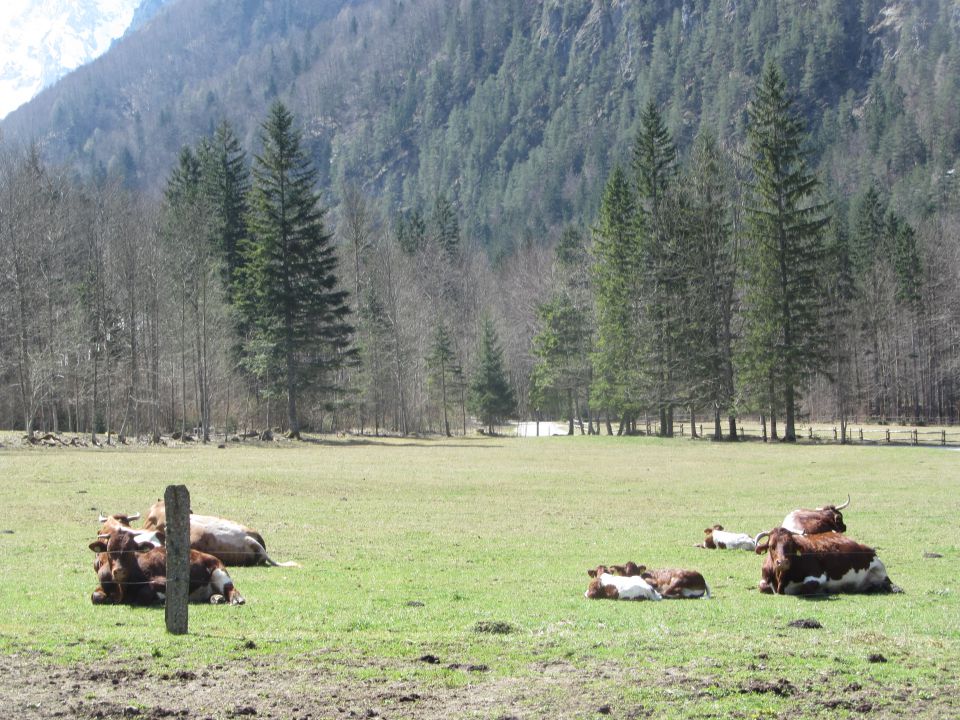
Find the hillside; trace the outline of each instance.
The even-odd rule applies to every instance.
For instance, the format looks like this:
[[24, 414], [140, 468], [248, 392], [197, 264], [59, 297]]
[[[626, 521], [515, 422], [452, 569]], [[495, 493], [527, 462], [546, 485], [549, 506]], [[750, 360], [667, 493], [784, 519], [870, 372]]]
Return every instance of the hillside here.
[[74, 164], [88, 174], [123, 173], [132, 185], [155, 191], [165, 179], [180, 147], [207, 133], [222, 118], [230, 119], [247, 146], [254, 146], [258, 124], [275, 96], [287, 101], [308, 130], [313, 156], [329, 171], [324, 179], [334, 204], [341, 181], [354, 180], [392, 206], [425, 206], [441, 191], [455, 198], [469, 233], [489, 247], [507, 249], [523, 236], [540, 237], [573, 219], [590, 221], [612, 162], [628, 162], [627, 149], [637, 126], [637, 109], [651, 97], [659, 103], [682, 150], [702, 127], [710, 127], [731, 144], [742, 138], [746, 104], [766, 57], [778, 57], [805, 107], [825, 174], [845, 192], [854, 193], [868, 178], [879, 177], [911, 212], [928, 207], [932, 179], [953, 167], [960, 147], [960, 6], [956, 0], [795, 2], [679, 0], [541, 0], [534, 2], [460, 0], [324, 0], [190, 0], [181, 2], [10, 116], [0, 127], [9, 141], [40, 140], [50, 160]]

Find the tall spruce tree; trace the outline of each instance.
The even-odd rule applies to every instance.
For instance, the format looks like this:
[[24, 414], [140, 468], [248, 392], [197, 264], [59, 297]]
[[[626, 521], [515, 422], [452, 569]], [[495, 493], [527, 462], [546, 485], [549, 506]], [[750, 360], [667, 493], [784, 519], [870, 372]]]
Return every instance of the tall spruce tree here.
[[337, 275], [338, 261], [330, 234], [326, 231], [316, 186], [317, 172], [301, 145], [301, 131], [294, 126], [294, 117], [280, 101], [273, 105], [261, 131], [262, 153], [255, 157], [249, 219], [249, 239], [243, 244], [241, 309], [255, 331], [249, 345], [252, 363], [266, 382], [286, 396], [289, 436], [299, 439], [301, 428], [299, 403], [309, 392], [334, 390], [334, 372], [353, 358], [349, 345], [353, 328], [348, 323], [347, 292], [340, 289]]
[[688, 285], [689, 302], [685, 304], [685, 313], [692, 337], [690, 357], [686, 365], [694, 371], [695, 378], [688, 373], [687, 382], [696, 398], [710, 404], [714, 412], [714, 440], [722, 440], [721, 413], [728, 412], [730, 439], [736, 439], [736, 425], [733, 410], [734, 399], [733, 326], [735, 311], [735, 284], [739, 263], [737, 238], [732, 230], [730, 176], [728, 162], [714, 135], [704, 132], [696, 139], [687, 184], [691, 189], [689, 264], [691, 281]]
[[451, 436], [448, 410], [450, 397], [456, 385], [456, 380], [460, 373], [460, 369], [454, 349], [452, 338], [442, 322], [437, 325], [431, 345], [427, 361], [430, 372], [430, 384], [435, 391], [439, 391], [444, 433], [447, 437]]
[[687, 272], [683, 266], [687, 258], [681, 247], [689, 235], [685, 226], [687, 210], [685, 199], [677, 190], [675, 183], [677, 175], [677, 150], [656, 105], [651, 100], [641, 113], [641, 126], [633, 147], [633, 165], [638, 198], [638, 225], [640, 241], [642, 289], [639, 297], [644, 394], [658, 409], [661, 436], [673, 436], [673, 407], [680, 394], [678, 373], [683, 360], [686, 326], [680, 310], [684, 307]]
[[246, 234], [247, 200], [250, 187], [250, 181], [246, 155], [232, 127], [227, 121], [223, 121], [208, 140], [200, 145], [198, 152], [202, 177], [202, 189], [213, 214], [214, 238], [222, 259], [222, 278], [229, 302], [233, 298], [233, 288], [241, 261], [240, 247]]
[[594, 353], [594, 373], [591, 393], [605, 409], [621, 415], [620, 433], [630, 430], [641, 408], [638, 371], [636, 365], [639, 354], [639, 332], [638, 325], [640, 293], [641, 259], [637, 228], [637, 210], [634, 192], [623, 169], [617, 165], [608, 180], [594, 231], [594, 279], [596, 291], [597, 341]]
[[747, 217], [748, 246], [746, 255], [745, 342], [748, 375], [756, 384], [768, 383], [770, 399], [774, 402], [782, 398], [785, 424], [783, 440], [796, 441], [796, 410], [798, 390], [809, 377], [825, 365], [827, 342], [821, 316], [827, 299], [822, 283], [825, 254], [824, 230], [829, 220], [827, 205], [816, 201], [817, 177], [808, 170], [804, 125], [779, 69], [773, 64], [765, 66], [755, 98], [749, 106], [748, 155], [753, 173]]
[[491, 435], [494, 431], [494, 426], [512, 415], [516, 409], [516, 403], [514, 393], [508, 381], [503, 360], [503, 351], [499, 344], [499, 340], [491, 318], [486, 318], [483, 324], [478, 362], [470, 386], [470, 407], [482, 424], [486, 426]]

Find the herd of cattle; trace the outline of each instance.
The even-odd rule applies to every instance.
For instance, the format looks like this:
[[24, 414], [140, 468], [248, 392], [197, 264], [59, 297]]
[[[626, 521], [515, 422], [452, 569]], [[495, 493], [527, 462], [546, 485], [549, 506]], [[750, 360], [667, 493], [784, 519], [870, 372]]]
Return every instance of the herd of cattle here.
[[[846, 504], [795, 510], [786, 516], [781, 526], [754, 536], [726, 531], [720, 524], [706, 529], [702, 548], [747, 550], [766, 555], [761, 570], [760, 592], [793, 595], [848, 592], [898, 592], [874, 550], [847, 537], [841, 511], [849, 505], [849, 495]], [[97, 540], [88, 546], [95, 554], [94, 568], [99, 582], [91, 597], [93, 604], [118, 603], [144, 605], [164, 603], [166, 589], [165, 506], [160, 499], [150, 509], [141, 529], [131, 526], [141, 514], [101, 516]], [[297, 563], [277, 563], [269, 556], [261, 534], [232, 520], [190, 513], [189, 593], [191, 601], [238, 604], [245, 602], [228, 573], [226, 565], [264, 565], [292, 567]], [[703, 576], [694, 570], [672, 569], [652, 570], [631, 561], [623, 565], [599, 566], [587, 572], [591, 580], [585, 595], [591, 599], [655, 600], [671, 598], [710, 598], [710, 591]]]
[[[94, 568], [100, 583], [90, 596], [93, 604], [111, 604], [118, 603], [138, 605], [163, 604], [166, 591], [166, 549], [164, 545], [166, 522], [164, 501], [158, 500], [150, 509], [141, 529], [133, 528], [132, 523], [141, 517], [139, 513], [100, 516], [101, 527], [97, 539], [88, 546], [95, 553]], [[246, 601], [237, 590], [225, 565], [264, 565], [292, 567], [297, 563], [277, 563], [269, 556], [262, 536], [253, 530], [232, 520], [190, 513], [189, 600], [199, 602], [242, 604]]]
[[[854, 541], [845, 535], [846, 529], [841, 511], [849, 505], [850, 497], [840, 506], [829, 505], [821, 508], [794, 510], [786, 516], [781, 526], [754, 536], [726, 531], [719, 524], [705, 530], [705, 540], [698, 547], [713, 549], [740, 549], [766, 555], [762, 567], [759, 588], [760, 592], [793, 595], [835, 593], [900, 592], [899, 588], [892, 583], [874, 549]], [[658, 600], [670, 598], [710, 598], [709, 589], [702, 575], [697, 571], [674, 569], [649, 570], [644, 566], [629, 562], [623, 565], [601, 566], [587, 571], [591, 581], [584, 596], [591, 599]]]

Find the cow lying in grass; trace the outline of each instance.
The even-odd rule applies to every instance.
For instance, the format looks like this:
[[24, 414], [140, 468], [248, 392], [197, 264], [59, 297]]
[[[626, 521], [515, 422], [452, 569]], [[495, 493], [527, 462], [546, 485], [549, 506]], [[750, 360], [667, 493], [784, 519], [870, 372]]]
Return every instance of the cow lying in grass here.
[[840, 505], [830, 505], [813, 509], [796, 509], [786, 515], [781, 525], [785, 529], [798, 534], [809, 535], [830, 532], [844, 533], [846, 528], [841, 511], [850, 505], [850, 495], [848, 494], [847, 501]]
[[[166, 588], [166, 547], [155, 548], [150, 543], [138, 543], [133, 534], [126, 532], [115, 532], [90, 544], [90, 549], [96, 554], [100, 564], [97, 571], [100, 584], [90, 598], [94, 604], [114, 603], [138, 605], [162, 604], [165, 600]], [[189, 558], [189, 596], [191, 601], [200, 602], [242, 604], [246, 601], [235, 587], [221, 560], [211, 555], [191, 550]]]
[[[649, 570], [644, 566], [630, 561], [623, 565], [601, 566], [587, 573], [593, 580], [587, 592], [587, 597], [609, 597], [610, 590], [603, 590], [613, 586], [619, 593], [619, 585], [631, 581], [639, 580], [650, 587], [660, 597], [647, 599], [673, 599], [710, 597], [709, 589], [702, 575], [696, 571], [680, 569], [669, 569]], [[642, 587], [632, 591], [638, 593], [642, 592]], [[610, 577], [600, 582], [605, 575]], [[600, 595], [604, 591], [608, 595]], [[593, 587], [599, 582], [599, 587]], [[594, 594], [590, 595], [592, 587]]]
[[[192, 549], [216, 556], [228, 565], [265, 565], [281, 567], [299, 567], [296, 562], [279, 563], [273, 560], [267, 553], [264, 540], [260, 534], [248, 527], [234, 521], [213, 516], [198, 515], [190, 513], [190, 545]], [[159, 499], [151, 506], [143, 526], [143, 531], [153, 531], [161, 534], [165, 532], [165, 502]]]
[[755, 538], [745, 533], [737, 533], [725, 531], [722, 525], [718, 524], [704, 530], [705, 536], [703, 543], [695, 546], [710, 549], [728, 549], [754, 551], [756, 547], [756, 542]]
[[759, 587], [760, 592], [794, 595], [837, 593], [900, 592], [899, 588], [892, 583], [874, 549], [856, 542], [842, 534], [835, 532], [801, 535], [782, 528], [777, 528], [758, 536], [758, 542], [766, 536], [767, 542], [757, 546], [756, 553], [765, 555]]
[[588, 571], [588, 575], [592, 578], [585, 593], [586, 599], [639, 600], [661, 600], [662, 596], [653, 586], [644, 579], [638, 576], [625, 577], [611, 574], [605, 566], [600, 566], [594, 570]]

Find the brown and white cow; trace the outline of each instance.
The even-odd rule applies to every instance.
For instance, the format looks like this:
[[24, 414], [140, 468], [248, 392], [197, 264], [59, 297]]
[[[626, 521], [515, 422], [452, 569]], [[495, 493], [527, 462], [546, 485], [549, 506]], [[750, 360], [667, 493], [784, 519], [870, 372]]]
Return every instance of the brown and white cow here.
[[705, 536], [703, 543], [695, 546], [710, 549], [729, 549], [754, 551], [756, 547], [756, 542], [755, 538], [745, 533], [737, 533], [724, 530], [722, 525], [718, 524], [704, 530]]
[[[98, 574], [101, 584], [91, 598], [94, 604], [115, 603], [138, 605], [150, 605], [164, 602], [166, 589], [166, 547], [157, 548], [148, 543], [138, 543], [132, 533], [117, 532], [105, 537], [99, 538], [88, 547], [99, 556], [106, 556], [110, 575], [109, 591], [103, 585], [103, 564]], [[222, 561], [211, 555], [191, 550], [189, 558], [189, 596], [192, 601], [217, 603], [244, 604], [245, 600], [235, 587]], [[104, 597], [97, 597], [97, 591], [104, 592]]]
[[710, 598], [710, 592], [705, 580], [701, 573], [691, 570], [669, 568], [652, 570], [643, 565], [638, 565], [632, 561], [628, 561], [625, 565], [615, 565], [610, 567], [610, 572], [615, 575], [629, 577], [640, 577], [656, 589], [664, 599], [701, 598]]
[[[140, 513], [129, 514], [119, 513], [107, 516], [101, 512], [98, 521], [101, 526], [97, 537], [103, 538], [114, 533], [127, 533], [132, 535], [138, 544], [149, 543], [156, 548], [163, 544], [163, 535], [154, 531], [148, 532], [132, 528], [130, 523], [140, 518]], [[105, 552], [95, 554], [94, 563], [94, 569], [98, 576], [99, 584], [92, 594], [91, 599], [94, 604], [98, 604], [114, 602], [117, 592], [117, 587], [113, 580], [109, 559], [109, 555]]]
[[842, 534], [846, 529], [841, 510], [849, 506], [850, 498], [849, 493], [847, 500], [844, 504], [837, 506], [831, 505], [814, 509], [798, 509], [791, 512], [786, 516], [781, 526], [785, 529], [795, 533], [809, 535], [834, 531]]
[[[890, 580], [883, 564], [877, 556], [874, 549], [859, 543], [840, 533], [832, 532], [803, 535], [792, 532], [784, 528], [776, 528], [767, 533], [760, 533], [756, 554], [766, 553], [759, 588], [761, 592], [794, 595], [835, 593], [900, 592]], [[767, 543], [758, 544], [766, 536]]]
[[620, 576], [609, 573], [605, 566], [600, 566], [596, 569], [587, 571], [591, 579], [584, 596], [589, 599], [636, 600], [651, 600], [658, 601], [663, 598], [658, 591], [648, 582], [644, 578], [637, 576]]
[[[190, 548], [219, 557], [226, 565], [255, 565], [262, 564], [279, 567], [299, 567], [296, 562], [277, 563], [267, 553], [263, 538], [259, 533], [237, 522], [213, 516], [198, 515], [190, 513]], [[163, 500], [158, 500], [150, 509], [143, 526], [143, 530], [163, 533], [165, 529], [165, 505]]]

